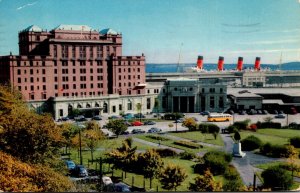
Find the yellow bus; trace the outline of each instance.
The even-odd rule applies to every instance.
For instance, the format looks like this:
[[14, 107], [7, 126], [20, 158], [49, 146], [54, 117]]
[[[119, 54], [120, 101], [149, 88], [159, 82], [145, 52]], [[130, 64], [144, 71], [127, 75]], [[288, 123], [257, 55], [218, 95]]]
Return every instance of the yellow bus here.
[[232, 119], [232, 115], [228, 114], [218, 113], [210, 113], [208, 116], [207, 121], [212, 122], [218, 122], [231, 121]]

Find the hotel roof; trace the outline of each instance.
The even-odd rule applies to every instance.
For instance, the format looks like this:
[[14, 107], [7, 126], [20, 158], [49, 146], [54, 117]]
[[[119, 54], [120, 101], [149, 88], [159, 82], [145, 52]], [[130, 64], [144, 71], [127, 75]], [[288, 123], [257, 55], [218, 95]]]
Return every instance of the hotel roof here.
[[63, 30], [78, 31], [93, 31], [93, 30], [90, 26], [84, 25], [70, 25], [60, 24], [60, 25], [53, 29], [54, 30]]
[[42, 32], [42, 29], [39, 27], [35, 25], [32, 25], [30, 26], [23, 30], [23, 31], [28, 32], [32, 31], [33, 32]]
[[104, 29], [100, 31], [101, 34], [110, 35], [117, 35], [118, 33], [114, 30], [110, 28], [106, 28], [108, 29]]

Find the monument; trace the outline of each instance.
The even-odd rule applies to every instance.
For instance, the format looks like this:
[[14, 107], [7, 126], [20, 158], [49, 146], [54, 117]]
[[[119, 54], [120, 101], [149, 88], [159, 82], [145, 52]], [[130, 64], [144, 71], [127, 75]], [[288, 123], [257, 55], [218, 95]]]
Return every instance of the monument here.
[[237, 132], [236, 131], [234, 135], [235, 143], [233, 145], [233, 151], [232, 153], [234, 157], [242, 157], [246, 156], [246, 153], [242, 152], [241, 147], [240, 138], [241, 140], [240, 134]]

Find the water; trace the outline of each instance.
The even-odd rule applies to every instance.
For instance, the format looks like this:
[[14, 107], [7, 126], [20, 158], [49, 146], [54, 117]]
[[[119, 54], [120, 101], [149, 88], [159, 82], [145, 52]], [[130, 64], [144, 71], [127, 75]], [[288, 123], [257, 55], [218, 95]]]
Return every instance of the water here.
[[[146, 73], [168, 73], [177, 72], [177, 64], [173, 63], [169, 63], [171, 64], [146, 64]], [[281, 69], [284, 70], [300, 70], [300, 63], [298, 62], [292, 62], [294, 63], [290, 63], [282, 64]], [[184, 72], [189, 68], [194, 67], [197, 65], [195, 64], [180, 64], [179, 67], [178, 72]], [[279, 65], [265, 64], [261, 64], [261, 68], [268, 68], [271, 70], [280, 70]], [[204, 64], [204, 69], [208, 71], [217, 69], [217, 64]], [[232, 70], [236, 69], [236, 64], [224, 64], [224, 68], [227, 70]], [[254, 64], [243, 64], [243, 68], [254, 68]]]

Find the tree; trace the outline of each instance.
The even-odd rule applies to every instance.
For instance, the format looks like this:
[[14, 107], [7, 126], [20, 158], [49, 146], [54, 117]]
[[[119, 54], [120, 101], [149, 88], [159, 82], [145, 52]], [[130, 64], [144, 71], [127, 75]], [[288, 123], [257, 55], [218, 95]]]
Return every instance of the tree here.
[[164, 189], [170, 190], [174, 189], [176, 192], [176, 188], [181, 185], [181, 184], [187, 177], [187, 175], [185, 171], [180, 167], [176, 165], [170, 164], [163, 169], [163, 170], [160, 175], [160, 181], [163, 186]]
[[107, 128], [117, 135], [117, 137], [125, 131], [127, 130], [127, 126], [124, 122], [123, 120], [109, 120], [109, 121], [106, 126]]
[[65, 152], [66, 154], [68, 149], [71, 145], [72, 147], [72, 138], [74, 138], [78, 132], [79, 132], [77, 127], [76, 126], [76, 125], [69, 123], [64, 123], [58, 126], [61, 127], [62, 131], [62, 135], [65, 139]]
[[65, 176], [57, 172], [46, 166], [38, 165], [33, 165], [24, 163], [17, 159], [1, 151], [0, 152], [0, 190], [7, 192], [57, 192], [74, 191], [75, 188], [71, 181]]
[[184, 119], [183, 123], [181, 124], [186, 127], [191, 131], [195, 131], [197, 127], [197, 123], [196, 123], [195, 119], [190, 117], [191, 118], [188, 118]]
[[293, 182], [293, 178], [285, 169], [281, 168], [278, 166], [272, 166], [262, 172], [261, 176], [262, 176], [264, 182], [263, 183], [266, 188], [270, 188], [273, 190], [289, 190], [292, 186]]
[[114, 164], [114, 167], [120, 169], [129, 171], [133, 169], [134, 167], [138, 167], [135, 164], [137, 160], [137, 156], [136, 152], [137, 146], [133, 147], [132, 146], [132, 138], [128, 138], [123, 141], [122, 146], [116, 149], [115, 149], [108, 153], [106, 154], [109, 156], [109, 160]]
[[85, 141], [86, 146], [90, 149], [91, 155], [91, 159], [94, 160], [94, 158], [93, 154], [95, 150], [99, 143], [99, 141], [105, 138], [105, 136], [98, 126], [98, 128], [91, 129], [87, 129], [87, 130], [83, 132], [83, 141]]
[[137, 113], [139, 113], [139, 116], [141, 122], [141, 113], [142, 107], [141, 103], [137, 103], [136, 105]]
[[197, 176], [194, 180], [195, 180], [195, 183], [190, 183], [189, 190], [192, 191], [197, 192], [201, 191], [204, 192], [220, 191], [222, 190], [222, 186], [220, 182], [216, 182], [212, 174], [209, 170], [206, 170], [204, 174], [204, 175]]
[[163, 162], [160, 156], [155, 150], [151, 149], [149, 150], [148, 150], [144, 153], [140, 153], [138, 156], [138, 165], [141, 165], [142, 167], [142, 172], [146, 179], [147, 178], [151, 178], [158, 175], [160, 173], [161, 169], [163, 166]]
[[292, 172], [292, 176], [293, 176], [294, 170], [297, 166], [296, 161], [296, 159], [297, 161], [299, 157], [299, 153], [295, 147], [291, 145], [288, 145], [287, 148], [288, 149], [287, 154], [289, 154], [285, 157], [288, 157], [288, 162], [291, 167]]
[[245, 187], [241, 178], [238, 172], [237, 171], [234, 167], [235, 166], [230, 165], [226, 170], [224, 174], [225, 182], [224, 180], [223, 191], [239, 192], [237, 191], [245, 191]]

